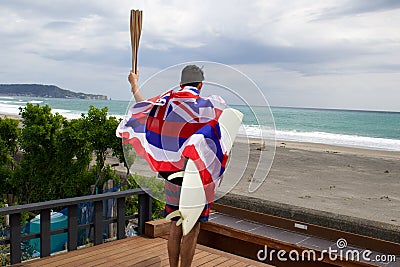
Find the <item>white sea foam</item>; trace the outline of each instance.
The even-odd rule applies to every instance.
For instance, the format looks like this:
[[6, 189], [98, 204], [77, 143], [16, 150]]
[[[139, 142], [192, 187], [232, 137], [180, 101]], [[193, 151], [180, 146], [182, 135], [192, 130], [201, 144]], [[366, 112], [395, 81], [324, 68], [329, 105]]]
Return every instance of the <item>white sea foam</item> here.
[[21, 106], [22, 105], [9, 104], [5, 104], [0, 102], [0, 113], [5, 114], [14, 115], [18, 115], [19, 113], [19, 109]]
[[28, 102], [33, 103], [41, 104], [43, 101], [29, 101], [27, 102], [23, 100], [18, 100], [10, 98], [6, 98], [14, 101], [10, 101], [0, 100], [0, 113], [5, 114], [14, 115], [18, 115], [20, 111], [19, 108], [24, 108]]
[[[305, 142], [327, 144], [341, 146], [386, 150], [395, 151], [400, 151], [400, 140], [370, 137], [353, 135], [337, 134], [322, 132], [309, 132], [289, 131], [275, 130], [275, 140], [282, 140], [300, 142]], [[259, 126], [252, 125], [250, 126], [246, 126], [240, 130], [238, 134], [242, 136], [271, 139], [272, 133], [270, 129], [263, 128]]]
[[68, 119], [76, 119], [81, 117], [81, 113], [84, 113], [82, 112], [75, 111], [64, 109], [52, 109], [52, 113], [54, 114], [57, 113], [63, 116]]
[[13, 105], [11, 104], [23, 105], [25, 106], [27, 102], [23, 102], [23, 100], [16, 101], [16, 100], [11, 101], [9, 100], [0, 100], [0, 104], [9, 104]]

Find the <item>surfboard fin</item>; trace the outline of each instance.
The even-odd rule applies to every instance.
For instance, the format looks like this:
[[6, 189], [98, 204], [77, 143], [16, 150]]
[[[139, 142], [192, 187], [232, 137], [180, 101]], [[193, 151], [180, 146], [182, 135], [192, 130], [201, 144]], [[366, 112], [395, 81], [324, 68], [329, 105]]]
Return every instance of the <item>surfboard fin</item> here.
[[167, 179], [170, 180], [177, 178], [185, 177], [184, 176], [184, 171], [180, 171], [175, 173], [174, 173], [168, 176]]
[[[168, 221], [175, 217], [179, 217], [178, 216], [182, 218], [181, 213], [179, 210], [177, 210], [167, 215], [165, 219]], [[182, 220], [181, 218], [180, 220]]]
[[176, 226], [178, 226], [182, 224], [183, 220], [181, 217], [176, 223]]

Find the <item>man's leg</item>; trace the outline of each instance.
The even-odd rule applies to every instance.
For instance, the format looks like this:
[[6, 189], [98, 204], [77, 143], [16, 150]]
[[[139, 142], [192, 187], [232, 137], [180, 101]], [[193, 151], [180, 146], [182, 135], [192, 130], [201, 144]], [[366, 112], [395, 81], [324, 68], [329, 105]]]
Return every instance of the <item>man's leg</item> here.
[[181, 258], [181, 266], [191, 266], [193, 259], [197, 242], [198, 234], [199, 236], [200, 227], [200, 223], [198, 222], [189, 233], [185, 236], [183, 236], [182, 241], [180, 252]]
[[176, 226], [176, 222], [175, 221], [171, 221], [170, 230], [168, 241], [168, 251], [170, 266], [173, 267], [177, 267], [179, 262], [179, 256], [181, 245], [182, 231], [182, 227], [180, 226]]

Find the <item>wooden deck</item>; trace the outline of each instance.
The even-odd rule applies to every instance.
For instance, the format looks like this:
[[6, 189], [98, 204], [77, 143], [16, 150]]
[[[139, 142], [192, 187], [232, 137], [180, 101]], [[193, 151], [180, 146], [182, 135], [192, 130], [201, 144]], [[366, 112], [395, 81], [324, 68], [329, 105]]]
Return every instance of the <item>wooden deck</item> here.
[[[97, 246], [60, 254], [19, 264], [14, 266], [44, 267], [55, 266], [77, 266], [81, 267], [88, 266], [164, 266], [169, 266], [167, 250], [167, 240], [163, 238], [150, 238], [142, 236], [137, 236], [103, 244]], [[197, 246], [192, 266], [233, 266], [237, 267], [244, 266], [261, 266], [265, 267], [270, 265], [265, 264], [235, 255], [214, 249], [201, 245]]]

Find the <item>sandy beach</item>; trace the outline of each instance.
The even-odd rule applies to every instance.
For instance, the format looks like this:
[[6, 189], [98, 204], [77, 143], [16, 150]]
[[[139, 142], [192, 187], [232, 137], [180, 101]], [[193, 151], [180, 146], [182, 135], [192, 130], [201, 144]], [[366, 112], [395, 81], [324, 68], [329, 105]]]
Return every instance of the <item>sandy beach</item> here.
[[[269, 143], [263, 148], [259, 141], [237, 138], [234, 147], [229, 168], [225, 175], [227, 177], [240, 175], [241, 179], [230, 192], [237, 194], [245, 195], [292, 205], [377, 221], [400, 226], [400, 152], [374, 150], [335, 146], [320, 144], [280, 141], [276, 141], [276, 149], [271, 168], [265, 181], [255, 193], [248, 193], [249, 180], [258, 163], [260, 148], [263, 152], [271, 152], [272, 148]], [[131, 171], [144, 175], [149, 174], [147, 164], [138, 157]], [[120, 164], [116, 169], [125, 173], [125, 168]], [[109, 163], [116, 163], [117, 159], [110, 159]], [[230, 178], [225, 178], [223, 183], [228, 183]], [[261, 164], [266, 166], [271, 164]], [[263, 173], [267, 172], [267, 167]]]
[[5, 114], [1, 114], [0, 112], [0, 118], [9, 118], [19, 120], [21, 120], [21, 117], [19, 115]]
[[[266, 179], [257, 191], [249, 194], [249, 181], [257, 165], [261, 146], [259, 142], [254, 140], [247, 141], [243, 138], [236, 138], [228, 169], [225, 174], [221, 185], [224, 192], [230, 190], [229, 192], [292, 205], [377, 221], [399, 226], [400, 222], [400, 152], [343, 147], [312, 143], [276, 141], [276, 149], [271, 168]], [[130, 171], [148, 176], [155, 175], [144, 160], [138, 157]], [[261, 164], [257, 166], [265, 173], [267, 164]], [[267, 143], [264, 152], [272, 149]], [[124, 167], [118, 166], [119, 171], [125, 172]]]
[[[231, 192], [237, 194], [244, 195], [297, 206], [383, 222], [395, 225], [400, 225], [400, 152], [383, 151], [326, 145], [322, 144], [280, 141], [276, 141], [276, 153], [269, 173], [265, 181], [255, 193], [248, 193], [249, 180], [254, 169], [254, 165], [259, 152], [260, 144], [250, 140], [250, 146], [244, 144], [243, 142], [236, 142], [236, 146], [243, 146], [238, 151], [245, 155], [244, 149], [250, 148], [249, 162], [242, 178]], [[231, 164], [229, 172], [233, 173], [242, 172], [247, 157], [242, 157], [243, 164]], [[239, 154], [231, 157], [240, 158]], [[267, 145], [266, 150], [271, 149]]]

